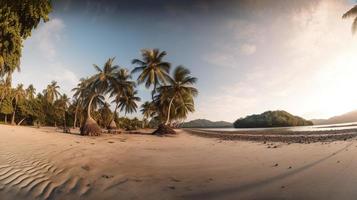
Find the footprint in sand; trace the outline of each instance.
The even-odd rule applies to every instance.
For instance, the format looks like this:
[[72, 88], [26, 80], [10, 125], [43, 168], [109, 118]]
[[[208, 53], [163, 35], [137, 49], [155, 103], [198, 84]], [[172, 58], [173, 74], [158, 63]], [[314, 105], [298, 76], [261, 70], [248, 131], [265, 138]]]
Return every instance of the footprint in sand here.
[[103, 178], [109, 179], [115, 177], [112, 175], [102, 175], [102, 179]]

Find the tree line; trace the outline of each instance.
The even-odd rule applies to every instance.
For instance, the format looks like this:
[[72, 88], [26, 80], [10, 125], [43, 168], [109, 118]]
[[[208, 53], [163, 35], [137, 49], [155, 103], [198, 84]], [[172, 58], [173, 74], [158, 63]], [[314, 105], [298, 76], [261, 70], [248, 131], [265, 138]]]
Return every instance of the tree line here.
[[[193, 86], [196, 82], [198, 78], [193, 77], [188, 69], [182, 66], [177, 66], [170, 75], [171, 64], [163, 60], [166, 54], [165, 50], [161, 52], [157, 49], [143, 49], [142, 54], [140, 59], [135, 59], [131, 62], [136, 66], [131, 72], [127, 69], [114, 64], [114, 58], [108, 59], [102, 67], [94, 65], [95, 73], [88, 77], [82, 78], [75, 88], [72, 89], [74, 97], [70, 98], [66, 95], [59, 92], [60, 86], [54, 81], [49, 84], [42, 92], [36, 93], [36, 89], [30, 84], [26, 89], [21, 83], [15, 87], [11, 87], [11, 80], [5, 77], [0, 80], [0, 116], [4, 123], [9, 123], [15, 125], [21, 124], [43, 126], [81, 127], [81, 133], [84, 135], [100, 135], [102, 128], [114, 129], [119, 128], [130, 130], [139, 128], [156, 127], [160, 124], [172, 125], [186, 118], [189, 113], [194, 111], [194, 98], [198, 92]], [[152, 88], [151, 96], [151, 100], [143, 103], [140, 108], [143, 118], [140, 120], [136, 118], [130, 119], [119, 115], [120, 112], [126, 114], [133, 113], [138, 111], [138, 104], [141, 100], [136, 89], [139, 84], [144, 84], [146, 88]], [[133, 74], [139, 74], [136, 81], [132, 78]], [[114, 105], [114, 110], [111, 110], [111, 104]]]

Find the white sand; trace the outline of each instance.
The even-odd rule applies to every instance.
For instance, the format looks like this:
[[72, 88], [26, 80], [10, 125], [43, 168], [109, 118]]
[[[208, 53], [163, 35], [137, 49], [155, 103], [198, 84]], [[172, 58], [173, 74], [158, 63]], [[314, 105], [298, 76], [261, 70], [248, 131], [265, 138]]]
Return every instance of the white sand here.
[[223, 141], [189, 135], [181, 131], [179, 135], [172, 137], [159, 137], [147, 135], [129, 135], [125, 134], [113, 136], [89, 137], [84, 137], [55, 132], [53, 128], [43, 128], [17, 127], [0, 125], [0, 200], [17, 199], [147, 199], [357, 199], [357, 140], [350, 140], [323, 144], [319, 143], [309, 144], [283, 144], [275, 143], [279, 148], [267, 148], [267, 144], [241, 141]]

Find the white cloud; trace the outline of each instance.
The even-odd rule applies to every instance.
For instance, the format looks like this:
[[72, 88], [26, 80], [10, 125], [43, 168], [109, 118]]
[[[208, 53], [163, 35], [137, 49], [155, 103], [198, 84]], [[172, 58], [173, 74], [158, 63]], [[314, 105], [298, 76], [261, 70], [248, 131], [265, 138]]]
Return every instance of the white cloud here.
[[[354, 75], [357, 74], [357, 57], [353, 55], [357, 52], [357, 38], [352, 36], [350, 29], [351, 20], [342, 20], [341, 15], [351, 6], [344, 2], [329, 0], [331, 1], [322, 1], [312, 8], [287, 13], [283, 16], [269, 18], [269, 24], [251, 25], [240, 20], [233, 26], [236, 31], [235, 36], [229, 39], [242, 46], [238, 49], [226, 43], [212, 53], [210, 57], [206, 57], [206, 61], [224, 67], [235, 65], [232, 74], [236, 75], [235, 83], [224, 86], [219, 90], [219, 97], [209, 94], [201, 94], [197, 104], [197, 113], [192, 118], [200, 116], [214, 120], [222, 119], [231, 121], [249, 114], [262, 112], [266, 110], [282, 109], [307, 118], [324, 118], [350, 111], [357, 108], [357, 94], [352, 92], [357, 82]], [[254, 53], [254, 58], [250, 57], [239, 57], [239, 53]], [[259, 52], [254, 48], [254, 44], [261, 42], [265, 45], [259, 45]], [[244, 61], [248, 61], [252, 63], [246, 67]], [[259, 32], [264, 32], [264, 38], [259, 36]], [[251, 27], [246, 30], [242, 27]], [[249, 34], [253, 35], [250, 39]]]
[[38, 29], [34, 30], [33, 35], [30, 41], [30, 45], [31, 45], [34, 51], [37, 51], [41, 53], [46, 59], [50, 60], [54, 60], [55, 57], [57, 52], [56, 49], [57, 44], [61, 41], [61, 35], [65, 27], [65, 26], [62, 20], [58, 18], [53, 18], [48, 22], [41, 25]]
[[241, 44], [240, 50], [242, 54], [247, 55], [251, 55], [255, 53], [256, 51], [256, 46], [252, 44], [243, 44], [242, 46]]

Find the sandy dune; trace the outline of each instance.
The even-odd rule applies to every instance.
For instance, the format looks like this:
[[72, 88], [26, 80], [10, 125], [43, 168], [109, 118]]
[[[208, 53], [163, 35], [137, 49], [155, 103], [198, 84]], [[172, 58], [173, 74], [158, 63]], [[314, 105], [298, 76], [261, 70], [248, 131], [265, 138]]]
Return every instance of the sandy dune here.
[[357, 158], [357, 141], [353, 139], [338, 142], [303, 144], [264, 143], [240, 141], [224, 141], [216, 139], [194, 136], [181, 131], [179, 135], [172, 137], [160, 137], [145, 135], [130, 135], [126, 134], [111, 136], [91, 137], [83, 137], [55, 132], [53, 128], [44, 128], [16, 127], [0, 125], [0, 200], [17, 199], [176, 199], [355, 199], [357, 195]]

